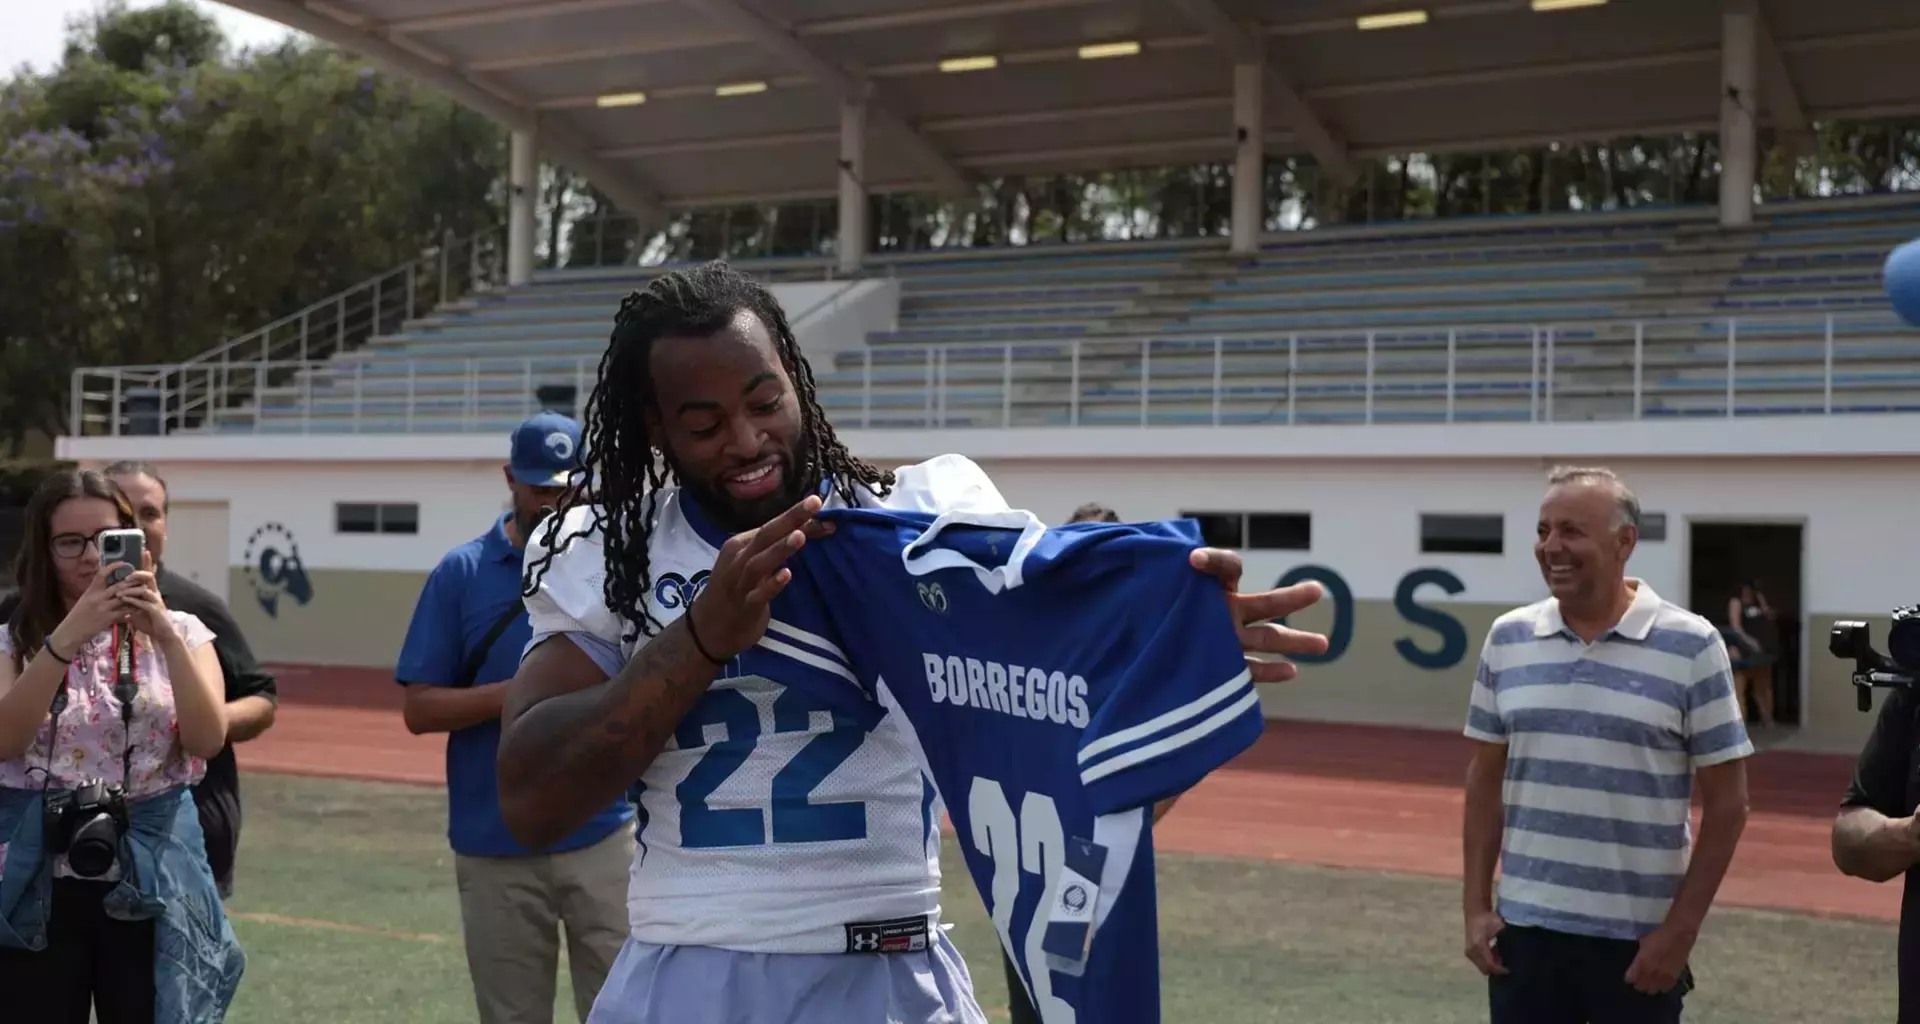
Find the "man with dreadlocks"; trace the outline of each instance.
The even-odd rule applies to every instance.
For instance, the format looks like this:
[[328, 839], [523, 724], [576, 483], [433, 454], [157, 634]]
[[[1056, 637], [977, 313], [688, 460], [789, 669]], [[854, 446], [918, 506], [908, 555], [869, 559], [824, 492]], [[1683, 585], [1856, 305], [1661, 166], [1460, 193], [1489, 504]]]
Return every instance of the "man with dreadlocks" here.
[[[832, 531], [813, 516], [825, 503], [933, 512], [1006, 510], [1006, 501], [971, 461], [951, 454], [887, 473], [852, 457], [819, 410], [812, 373], [774, 296], [751, 279], [717, 262], [664, 275], [622, 303], [586, 412], [586, 491], [528, 543], [526, 593], [534, 634], [505, 700], [498, 770], [503, 818], [522, 842], [539, 847], [567, 833], [624, 791], [639, 803], [639, 842], [628, 890], [630, 935], [595, 1004], [592, 1024], [721, 1020], [761, 1024], [892, 1021], [914, 1024], [984, 1024], [964, 963], [939, 926], [939, 809], [909, 734], [884, 716], [877, 726], [770, 678], [759, 645], [769, 625], [769, 603], [792, 577], [784, 562], [803, 545]], [[1247, 651], [1284, 655], [1324, 653], [1326, 639], [1271, 623], [1316, 601], [1318, 584], [1238, 595], [1239, 559], [1229, 552], [1201, 548], [1192, 562], [1228, 587]], [[1296, 674], [1286, 661], [1250, 659], [1255, 680], [1279, 683]]]

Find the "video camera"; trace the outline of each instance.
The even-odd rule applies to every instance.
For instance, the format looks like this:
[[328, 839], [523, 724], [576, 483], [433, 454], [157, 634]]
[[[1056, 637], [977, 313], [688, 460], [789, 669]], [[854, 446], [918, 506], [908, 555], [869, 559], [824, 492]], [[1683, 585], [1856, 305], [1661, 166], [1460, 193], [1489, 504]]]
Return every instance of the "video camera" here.
[[1920, 606], [1920, 604], [1892, 610], [1887, 656], [1872, 649], [1868, 624], [1860, 621], [1836, 621], [1830, 631], [1829, 650], [1836, 657], [1853, 661], [1855, 665], [1851, 680], [1856, 689], [1858, 709], [1863, 712], [1872, 710], [1872, 687], [1897, 687], [1910, 689], [1920, 686]]

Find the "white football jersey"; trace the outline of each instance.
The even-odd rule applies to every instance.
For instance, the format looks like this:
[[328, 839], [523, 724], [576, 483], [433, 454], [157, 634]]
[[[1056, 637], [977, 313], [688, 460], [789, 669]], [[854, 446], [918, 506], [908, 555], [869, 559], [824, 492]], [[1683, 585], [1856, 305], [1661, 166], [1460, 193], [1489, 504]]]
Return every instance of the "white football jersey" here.
[[[923, 948], [939, 927], [939, 800], [921, 771], [919, 754], [893, 714], [870, 726], [763, 675], [743, 673], [737, 661], [723, 670], [637, 783], [639, 846], [630, 875], [628, 903], [632, 936], [646, 943], [711, 946], [750, 952], [822, 953]], [[623, 641], [624, 622], [606, 606], [604, 552], [600, 535], [576, 536], [553, 560], [528, 605], [535, 639], [559, 632], [586, 632], [630, 659], [647, 637]], [[679, 617], [704, 585], [724, 538], [675, 489], [663, 493], [648, 549], [652, 585], [645, 599], [662, 626]], [[923, 511], [1005, 511], [1007, 503], [981, 469], [965, 457], [947, 455], [898, 470], [893, 491], [884, 500], [862, 491], [860, 504]], [[528, 564], [590, 522], [590, 508], [569, 509], [556, 533], [538, 529], [527, 550]]]

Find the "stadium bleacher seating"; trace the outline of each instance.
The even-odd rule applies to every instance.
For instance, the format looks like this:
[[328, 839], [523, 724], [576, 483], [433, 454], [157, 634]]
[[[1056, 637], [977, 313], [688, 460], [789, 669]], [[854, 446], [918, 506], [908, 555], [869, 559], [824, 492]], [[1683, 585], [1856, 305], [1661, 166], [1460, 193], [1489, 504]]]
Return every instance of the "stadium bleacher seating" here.
[[[1890, 247], [1920, 232], [1920, 202], [1852, 204], [1812, 201], [1768, 208], [1753, 228], [1735, 231], [1681, 212], [1492, 218], [1272, 235], [1257, 257], [1231, 256], [1223, 239], [962, 251], [882, 257], [871, 271], [901, 280], [899, 326], [816, 362], [823, 407], [843, 426], [906, 427], [1573, 420], [1713, 416], [1743, 415], [1920, 410], [1920, 337], [1887, 312], [1879, 268]], [[259, 404], [216, 410], [204, 429], [243, 432], [504, 430], [535, 407], [542, 387], [588, 387], [620, 298], [659, 268], [542, 272], [527, 286], [458, 301], [262, 394]], [[818, 261], [741, 261], [767, 281], [822, 279]]]

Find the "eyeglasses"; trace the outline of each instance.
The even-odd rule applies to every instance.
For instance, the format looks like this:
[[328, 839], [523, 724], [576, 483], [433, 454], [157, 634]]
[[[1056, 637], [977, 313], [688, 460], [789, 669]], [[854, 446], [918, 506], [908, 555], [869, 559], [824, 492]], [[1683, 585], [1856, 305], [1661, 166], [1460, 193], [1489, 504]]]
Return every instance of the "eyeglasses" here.
[[53, 537], [51, 543], [54, 554], [61, 559], [72, 560], [82, 557], [88, 547], [92, 547], [98, 552], [98, 539], [103, 530], [90, 535], [71, 533], [60, 534]]

